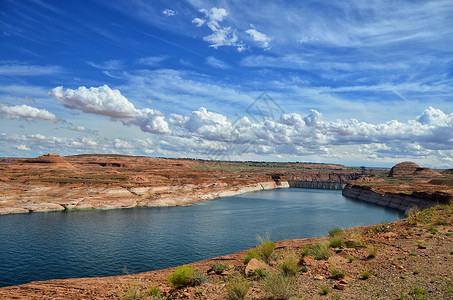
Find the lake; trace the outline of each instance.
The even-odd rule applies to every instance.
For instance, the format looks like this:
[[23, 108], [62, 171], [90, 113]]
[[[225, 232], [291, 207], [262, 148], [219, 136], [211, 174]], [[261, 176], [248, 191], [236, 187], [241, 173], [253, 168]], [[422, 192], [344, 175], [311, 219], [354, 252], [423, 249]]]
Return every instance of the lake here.
[[338, 190], [295, 189], [291, 188], [248, 193], [237, 196], [220, 198], [198, 203], [192, 206], [123, 209], [102, 211], [96, 210], [21, 214], [0, 216], [0, 286], [15, 285], [37, 280], [122, 275], [125, 267], [133, 273], [165, 268], [228, 254], [256, 246], [256, 235], [269, 232], [272, 240], [315, 237], [327, 235], [329, 230], [335, 227], [345, 228], [394, 221], [404, 216], [398, 211], [343, 197]]

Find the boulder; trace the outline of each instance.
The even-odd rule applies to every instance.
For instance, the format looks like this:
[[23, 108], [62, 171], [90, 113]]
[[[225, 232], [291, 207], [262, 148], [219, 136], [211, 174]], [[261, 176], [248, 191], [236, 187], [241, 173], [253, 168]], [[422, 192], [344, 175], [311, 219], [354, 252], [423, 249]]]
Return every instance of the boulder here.
[[270, 271], [273, 269], [271, 267], [255, 258], [252, 258], [247, 265], [245, 269], [245, 275], [248, 276], [253, 276], [255, 273], [256, 269], [262, 268], [269, 272]]

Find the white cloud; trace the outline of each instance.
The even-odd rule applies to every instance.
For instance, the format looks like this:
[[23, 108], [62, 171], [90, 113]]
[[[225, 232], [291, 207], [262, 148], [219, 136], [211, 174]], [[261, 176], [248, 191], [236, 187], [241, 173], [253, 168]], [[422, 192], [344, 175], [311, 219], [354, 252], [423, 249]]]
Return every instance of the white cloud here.
[[206, 58], [206, 63], [211, 66], [215, 68], [224, 69], [228, 69], [230, 68], [228, 64], [223, 61], [219, 60], [212, 56], [210, 56]]
[[269, 44], [272, 39], [265, 34], [258, 31], [256, 29], [252, 24], [251, 27], [251, 28], [245, 31], [247, 33], [252, 37], [253, 41], [261, 43], [262, 47], [265, 49], [269, 49]]
[[176, 11], [170, 9], [166, 9], [161, 12], [167, 17], [174, 16], [176, 15]]
[[138, 63], [149, 66], [155, 66], [157, 65], [168, 58], [168, 56], [162, 55], [161, 56], [143, 57], [145, 58], [138, 59]]
[[56, 122], [60, 121], [54, 114], [44, 109], [40, 109], [26, 105], [14, 106], [9, 106], [0, 104], [0, 118], [13, 119], [17, 119], [36, 120]]
[[164, 119], [164, 115], [159, 111], [146, 108], [144, 109], [136, 109], [134, 105], [125, 97], [121, 94], [119, 90], [112, 90], [106, 85], [103, 86], [87, 88], [83, 86], [79, 87], [77, 90], [67, 89], [64, 92], [62, 86], [52, 89], [49, 94], [61, 101], [66, 108], [79, 110], [88, 113], [106, 116], [114, 120], [119, 120], [125, 125], [136, 125], [143, 131], [158, 134], [166, 134], [171, 132], [166, 121]]
[[32, 149], [23, 144], [20, 145], [16, 146], [17, 149], [23, 151], [29, 151]]
[[193, 24], [195, 24], [195, 26], [200, 27], [205, 23], [205, 20], [198, 18], [194, 18], [192, 21]]
[[99, 64], [89, 61], [88, 60], [87, 64], [95, 68], [102, 70], [120, 70], [124, 68], [124, 65], [122, 61], [118, 60], [109, 60]]
[[1, 65], [0, 66], [0, 75], [9, 76], [34, 76], [47, 75], [56, 74], [61, 72], [61, 68], [58, 66], [46, 66], [32, 65], [15, 61], [0, 61]]
[[224, 26], [221, 24], [228, 15], [227, 9], [214, 7], [208, 10], [206, 9], [200, 9], [200, 12], [205, 15], [205, 19], [196, 18], [191, 21], [198, 27], [205, 25], [213, 32], [209, 35], [202, 38], [211, 44], [210, 47], [216, 48], [223, 46], [235, 46], [240, 53], [244, 50], [244, 44], [238, 40], [238, 37], [235, 30], [229, 26]]

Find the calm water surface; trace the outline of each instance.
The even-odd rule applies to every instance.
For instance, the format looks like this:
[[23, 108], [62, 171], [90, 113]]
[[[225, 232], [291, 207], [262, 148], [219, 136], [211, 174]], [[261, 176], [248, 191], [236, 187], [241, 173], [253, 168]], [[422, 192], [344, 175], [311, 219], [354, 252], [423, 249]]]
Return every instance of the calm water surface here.
[[250, 248], [256, 245], [256, 235], [270, 232], [272, 240], [325, 236], [335, 225], [343, 228], [392, 221], [403, 215], [398, 211], [346, 198], [341, 195], [341, 191], [298, 189], [279, 189], [281, 190], [261, 191], [207, 201], [188, 207], [140, 208], [102, 211], [82, 211], [39, 213], [0, 216], [0, 286], [15, 285], [37, 280], [64, 278], [121, 275], [125, 266], [131, 272], [150, 271], [197, 261]]

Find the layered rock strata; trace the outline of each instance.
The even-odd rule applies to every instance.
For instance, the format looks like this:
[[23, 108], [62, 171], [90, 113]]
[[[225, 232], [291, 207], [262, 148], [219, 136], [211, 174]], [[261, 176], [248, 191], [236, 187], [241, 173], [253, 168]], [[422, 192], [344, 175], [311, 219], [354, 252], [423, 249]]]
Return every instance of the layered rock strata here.
[[453, 197], [450, 193], [436, 192], [432, 193], [422, 192], [412, 192], [412, 194], [396, 193], [386, 192], [388, 193], [381, 193], [374, 191], [369, 187], [361, 185], [352, 184], [348, 184], [342, 191], [343, 196], [380, 205], [386, 207], [397, 209], [404, 212], [413, 207], [426, 208], [434, 206], [438, 204], [448, 204], [453, 201]]

